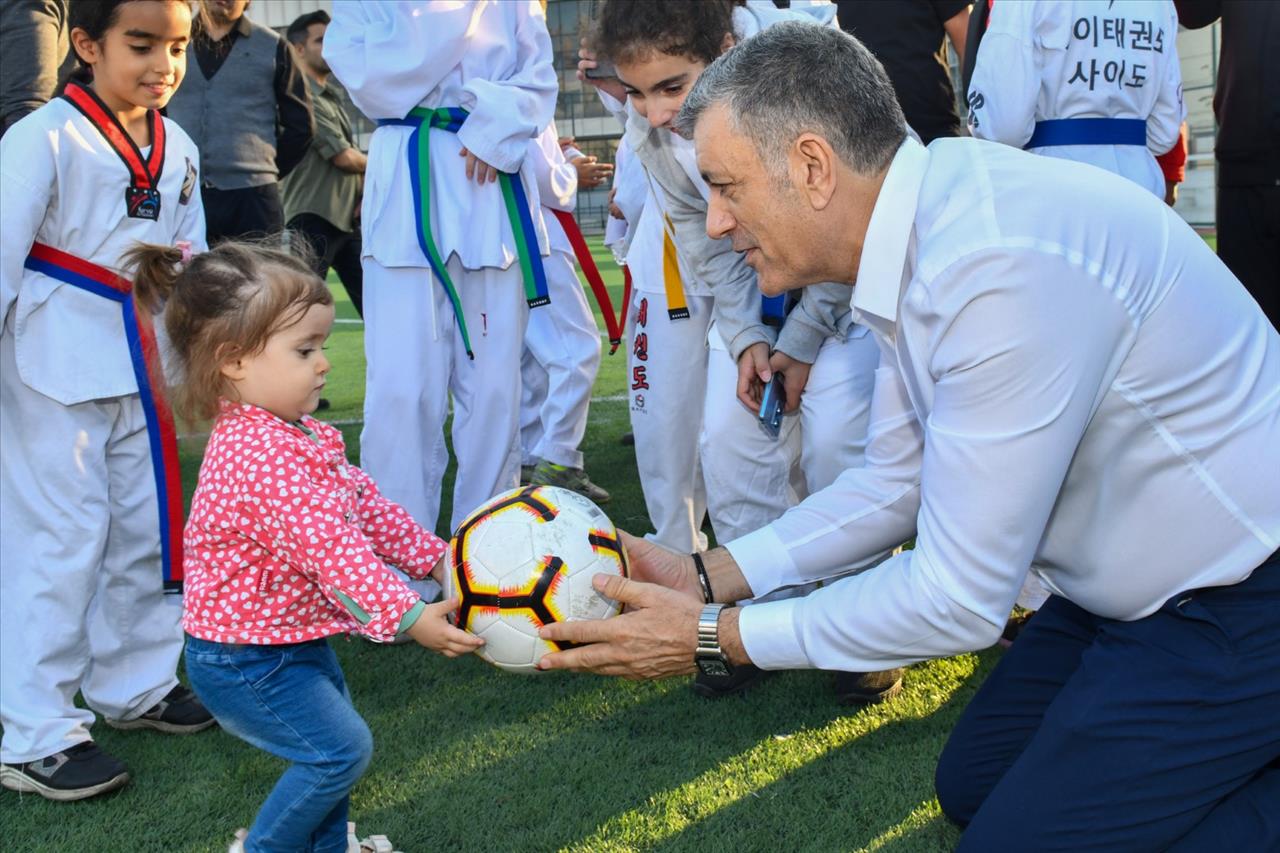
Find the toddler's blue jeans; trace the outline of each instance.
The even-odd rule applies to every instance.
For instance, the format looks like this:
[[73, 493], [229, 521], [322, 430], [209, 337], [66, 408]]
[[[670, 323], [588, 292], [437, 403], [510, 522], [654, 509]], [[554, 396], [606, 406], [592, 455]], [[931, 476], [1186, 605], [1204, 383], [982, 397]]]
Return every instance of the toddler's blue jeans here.
[[272, 754], [291, 762], [258, 812], [244, 845], [252, 853], [346, 853], [349, 793], [367, 766], [372, 754], [372, 735], [351, 702], [337, 658], [325, 640], [275, 646], [224, 644], [188, 637], [185, 652], [186, 669], [193, 689], [226, 731]]

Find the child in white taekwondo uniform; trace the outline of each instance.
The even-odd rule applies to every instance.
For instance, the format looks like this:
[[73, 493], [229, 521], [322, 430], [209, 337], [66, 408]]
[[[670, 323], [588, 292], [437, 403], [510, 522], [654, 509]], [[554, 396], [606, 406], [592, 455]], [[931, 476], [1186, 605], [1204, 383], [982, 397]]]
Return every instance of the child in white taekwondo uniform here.
[[[698, 452], [714, 531], [724, 541], [773, 520], [808, 494], [829, 485], [840, 471], [862, 465], [879, 349], [865, 328], [853, 325], [847, 292], [836, 285], [808, 288], [789, 311], [774, 301], [763, 302], [752, 270], [727, 241], [711, 241], [706, 234], [708, 201], [713, 191], [698, 172], [693, 144], [674, 133], [668, 126], [703, 66], [715, 57], [696, 58], [691, 49], [667, 52], [645, 31], [630, 30], [624, 21], [639, 17], [665, 22], [669, 36], [692, 38], [694, 28], [722, 27], [729, 45], [785, 20], [835, 26], [834, 6], [806, 7], [804, 12], [779, 11], [770, 3], [751, 3], [733, 10], [731, 19], [715, 20], [677, 5], [610, 0], [601, 19], [601, 41], [617, 40], [615, 47], [634, 50], [631, 62], [612, 56], [618, 67], [628, 96], [625, 137], [636, 153], [667, 212], [676, 251], [712, 289], [714, 322], [708, 334], [707, 384]], [[756, 422], [757, 397], [748, 408], [739, 365], [750, 359], [768, 369], [807, 375], [799, 400], [788, 400], [787, 411], [799, 411], [800, 418], [785, 417], [777, 437], [768, 436]], [[853, 674], [853, 681], [836, 685], [841, 696], [851, 701], [882, 701], [901, 690], [897, 672], [884, 679], [877, 673], [869, 674], [877, 686], [867, 693], [864, 673]], [[731, 683], [700, 676], [694, 688], [705, 695], [718, 695], [745, 687], [756, 673], [745, 667]], [[600, 94], [607, 107], [622, 119], [624, 105], [601, 87]], [[584, 49], [583, 73], [595, 54]], [[653, 80], [642, 83], [635, 75], [639, 72]]]
[[1185, 113], [1176, 43], [1177, 23], [1175, 8], [1169, 0], [1128, 0], [1120, 5], [1109, 0], [1022, 0], [995, 3], [978, 55], [968, 95], [970, 131], [974, 137], [1001, 142], [1037, 153], [1092, 164], [1132, 180], [1164, 199], [1164, 177], [1155, 159], [1175, 145]]
[[706, 394], [707, 335], [712, 319], [712, 292], [681, 263], [669, 233], [661, 202], [650, 185], [643, 166], [624, 139], [618, 150], [614, 200], [629, 225], [626, 238], [615, 251], [624, 259], [633, 284], [627, 319], [630, 345], [627, 381], [636, 459], [647, 510], [654, 532], [646, 537], [666, 547], [682, 551], [705, 549], [707, 537], [700, 530], [706, 514], [706, 495], [701, 472], [698, 446]]
[[[551, 252], [545, 264], [551, 306], [531, 313], [526, 334], [522, 370], [521, 432], [522, 480], [572, 489], [600, 504], [609, 501], [609, 493], [591, 481], [583, 469], [583, 455], [579, 446], [585, 434], [591, 395], [601, 360], [600, 335], [577, 274], [574, 249], [556, 212], [574, 212], [579, 173], [561, 148], [556, 128], [552, 123], [530, 145], [527, 157], [537, 181]], [[569, 152], [582, 156], [575, 148]]]
[[[181, 565], [182, 498], [174, 423], [164, 396], [164, 374], [152, 316], [133, 302], [130, 283], [119, 275], [121, 254], [138, 240], [204, 251], [205, 223], [197, 184], [198, 152], [186, 133], [158, 113], [182, 79], [191, 19], [186, 3], [119, 3], [73, 5], [72, 38], [81, 65], [91, 67], [93, 83], [69, 82], [64, 93], [12, 127], [0, 144], [0, 586], [0, 719], [4, 727], [0, 780], [4, 787], [71, 801], [120, 787], [130, 778], [125, 765], [96, 747], [89, 732], [97, 711], [114, 727], [182, 733], [209, 727], [213, 718], [175, 676], [182, 644], [180, 595]], [[77, 691], [89, 707], [74, 706]]]
[[543, 13], [536, 0], [514, 2], [336, 3], [324, 46], [325, 59], [363, 113], [380, 124], [371, 141], [363, 205], [367, 382], [361, 462], [388, 495], [428, 528], [436, 524], [448, 455], [442, 431], [453, 395], [453, 449], [458, 461], [451, 526], [492, 495], [518, 485], [520, 366], [529, 307], [548, 302], [541, 260], [547, 245], [535, 181], [526, 160], [530, 141], [552, 121], [557, 85]]

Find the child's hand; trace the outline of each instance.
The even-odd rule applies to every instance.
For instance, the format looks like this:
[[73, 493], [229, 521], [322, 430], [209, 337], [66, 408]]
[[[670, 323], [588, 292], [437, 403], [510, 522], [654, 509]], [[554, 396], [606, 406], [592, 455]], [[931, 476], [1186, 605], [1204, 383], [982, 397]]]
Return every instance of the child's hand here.
[[429, 577], [433, 579], [443, 588], [445, 587], [445, 581], [447, 569], [447, 562], [448, 552], [446, 551], [429, 572]]
[[447, 620], [447, 615], [456, 610], [461, 605], [457, 597], [444, 601], [427, 605], [418, 618], [408, 629], [409, 636], [422, 646], [439, 652], [445, 656], [452, 658], [473, 652], [485, 643], [483, 639], [450, 625]]

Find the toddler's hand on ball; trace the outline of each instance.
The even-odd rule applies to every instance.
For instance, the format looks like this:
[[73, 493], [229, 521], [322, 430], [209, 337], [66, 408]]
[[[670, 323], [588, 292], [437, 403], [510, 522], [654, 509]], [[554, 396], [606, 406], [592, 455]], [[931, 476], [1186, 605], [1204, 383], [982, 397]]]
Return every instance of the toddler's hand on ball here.
[[460, 604], [459, 599], [455, 597], [435, 604], [428, 604], [407, 632], [411, 638], [424, 647], [437, 651], [447, 657], [453, 658], [473, 652], [485, 643], [483, 639], [453, 626], [447, 620], [448, 615], [456, 610]]

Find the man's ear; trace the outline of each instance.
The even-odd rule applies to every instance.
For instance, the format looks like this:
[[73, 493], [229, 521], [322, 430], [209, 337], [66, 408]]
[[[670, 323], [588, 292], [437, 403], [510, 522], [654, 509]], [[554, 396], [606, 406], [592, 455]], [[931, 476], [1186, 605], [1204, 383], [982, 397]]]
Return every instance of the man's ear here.
[[723, 54], [736, 45], [736, 39], [732, 31], [726, 32], [720, 46], [720, 54]]
[[806, 198], [814, 210], [822, 210], [830, 203], [835, 191], [837, 180], [837, 159], [834, 151], [826, 139], [814, 133], [806, 132], [797, 138], [789, 153], [790, 167], [793, 183]]

